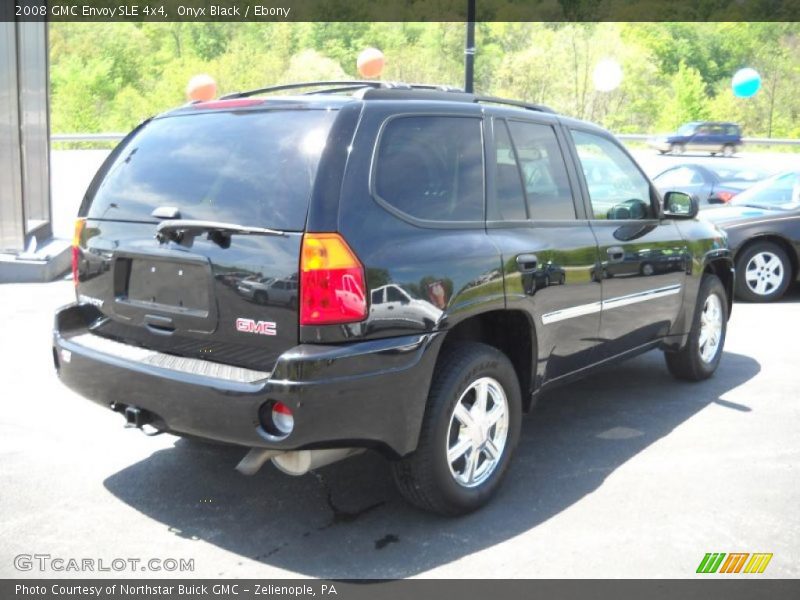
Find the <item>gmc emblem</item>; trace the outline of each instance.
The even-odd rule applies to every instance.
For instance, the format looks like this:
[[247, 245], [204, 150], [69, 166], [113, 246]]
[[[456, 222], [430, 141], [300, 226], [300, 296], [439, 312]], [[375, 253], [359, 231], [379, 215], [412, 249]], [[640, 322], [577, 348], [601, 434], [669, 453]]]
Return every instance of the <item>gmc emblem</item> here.
[[276, 336], [276, 322], [260, 321], [257, 322], [252, 319], [242, 318], [237, 318], [236, 323], [236, 328], [239, 332], [273, 336]]

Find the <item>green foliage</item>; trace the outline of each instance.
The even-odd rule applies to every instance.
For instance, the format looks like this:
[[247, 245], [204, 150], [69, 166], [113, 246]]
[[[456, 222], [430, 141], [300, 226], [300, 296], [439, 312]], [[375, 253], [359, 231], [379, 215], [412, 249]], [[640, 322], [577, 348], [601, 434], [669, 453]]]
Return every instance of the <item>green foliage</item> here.
[[705, 83], [699, 71], [692, 67], [688, 66], [681, 60], [676, 71], [669, 80], [659, 117], [656, 124], [659, 130], [670, 131], [674, 130], [684, 123], [692, 121], [703, 120], [709, 117], [708, 101], [705, 90]]
[[[512, 23], [486, 22], [477, 25], [476, 90], [546, 104], [565, 114], [598, 122], [617, 132], [650, 132], [672, 129], [689, 120], [704, 118], [737, 121], [748, 136], [800, 137], [800, 60], [800, 23]], [[370, 45], [381, 49], [387, 58], [383, 79], [463, 86], [463, 52], [465, 28], [464, 23], [364, 22], [268, 23], [50, 23], [52, 126], [54, 132], [126, 131], [144, 118], [185, 102], [186, 82], [197, 73], [209, 73], [217, 80], [220, 93], [295, 81], [358, 77], [355, 60], [359, 52]], [[735, 98], [729, 89], [732, 75], [744, 65], [756, 68], [763, 77], [763, 89], [752, 99]], [[621, 85], [611, 92], [596, 91], [592, 76], [595, 65], [605, 57], [619, 61], [624, 75]], [[546, 0], [555, 13], [579, 5], [563, 0]], [[582, 11], [593, 4], [581, 3]]]

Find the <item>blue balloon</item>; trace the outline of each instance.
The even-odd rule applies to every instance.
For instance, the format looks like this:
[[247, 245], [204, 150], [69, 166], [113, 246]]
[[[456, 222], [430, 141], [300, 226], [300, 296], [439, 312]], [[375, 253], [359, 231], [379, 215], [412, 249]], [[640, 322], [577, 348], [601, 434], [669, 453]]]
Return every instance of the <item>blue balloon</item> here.
[[757, 93], [761, 86], [761, 77], [758, 72], [751, 68], [743, 68], [736, 72], [732, 80], [732, 88], [735, 96], [745, 98], [752, 97]]

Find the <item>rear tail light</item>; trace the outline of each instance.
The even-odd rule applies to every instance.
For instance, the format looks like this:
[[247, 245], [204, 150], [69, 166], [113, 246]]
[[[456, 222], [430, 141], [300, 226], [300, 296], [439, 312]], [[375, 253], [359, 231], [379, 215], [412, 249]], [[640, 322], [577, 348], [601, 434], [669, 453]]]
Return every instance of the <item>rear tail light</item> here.
[[724, 203], [728, 203], [735, 195], [735, 193], [727, 191], [718, 191], [714, 194]]
[[306, 233], [303, 239], [301, 254], [300, 277], [300, 325], [338, 324], [362, 321], [367, 315], [366, 286], [363, 266], [341, 236], [334, 233]]
[[74, 232], [72, 243], [71, 255], [72, 257], [72, 273], [74, 286], [78, 286], [79, 272], [80, 248], [81, 239], [85, 224], [85, 219], [80, 218], [75, 221]]

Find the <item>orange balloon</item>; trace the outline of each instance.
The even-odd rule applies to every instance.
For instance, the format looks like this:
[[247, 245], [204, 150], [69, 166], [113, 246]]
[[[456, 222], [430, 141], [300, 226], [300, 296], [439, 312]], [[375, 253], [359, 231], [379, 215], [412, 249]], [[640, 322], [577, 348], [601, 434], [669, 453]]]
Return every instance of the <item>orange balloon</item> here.
[[370, 78], [380, 76], [385, 64], [385, 58], [383, 53], [379, 50], [375, 48], [367, 48], [360, 53], [357, 59], [357, 71], [364, 77]]
[[204, 74], [198, 74], [191, 78], [187, 85], [186, 94], [188, 99], [194, 101], [208, 101], [214, 99], [217, 93], [217, 86], [215, 81], [210, 75]]

